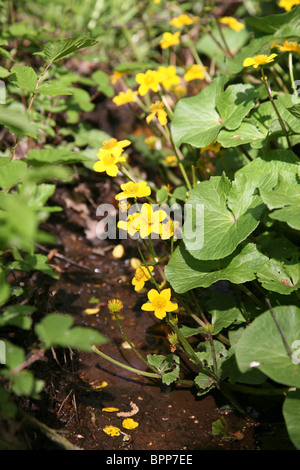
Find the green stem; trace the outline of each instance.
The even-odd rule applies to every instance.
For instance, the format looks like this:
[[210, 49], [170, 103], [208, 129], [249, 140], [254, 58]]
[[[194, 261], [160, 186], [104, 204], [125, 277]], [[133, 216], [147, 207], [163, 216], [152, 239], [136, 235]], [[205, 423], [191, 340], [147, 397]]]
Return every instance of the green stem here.
[[[148, 366], [149, 366], [147, 361], [137, 350], [134, 345], [129, 339], [126, 334], [122, 326], [117, 312], [114, 312], [115, 317], [120, 330], [124, 338], [131, 348], [142, 361]], [[154, 370], [151, 366], [150, 368], [153, 370]]]
[[92, 345], [92, 351], [96, 353], [98, 355], [112, 363], [120, 367], [125, 369], [138, 375], [140, 375], [153, 378], [161, 378], [159, 374], [157, 373], [152, 373], [140, 370], [126, 365], [112, 358], [101, 351], [94, 345], [93, 347]]
[[295, 95], [297, 95], [297, 90], [295, 86], [295, 81], [293, 71], [293, 59], [292, 52], [290, 52], [288, 56], [288, 62], [289, 72], [291, 83], [292, 88]]
[[261, 67], [261, 71], [262, 79], [265, 85], [265, 87], [272, 105], [274, 110], [277, 115], [278, 118], [284, 134], [286, 138], [289, 149], [290, 150], [292, 151], [292, 147], [289, 138], [287, 130], [284, 121], [283, 121], [281, 116], [273, 99], [271, 90], [267, 78], [265, 77], [263, 67]]

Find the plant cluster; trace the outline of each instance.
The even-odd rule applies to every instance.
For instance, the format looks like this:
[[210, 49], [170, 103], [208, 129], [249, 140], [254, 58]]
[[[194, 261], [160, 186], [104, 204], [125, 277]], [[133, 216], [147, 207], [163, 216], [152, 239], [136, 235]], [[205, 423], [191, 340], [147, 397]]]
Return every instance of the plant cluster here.
[[[144, 10], [135, 1], [128, 18], [118, 17], [123, 39], [128, 42], [129, 62], [123, 62], [120, 54], [110, 77], [98, 69], [87, 78], [75, 75], [61, 66], [64, 59], [84, 48], [96, 46], [101, 31], [46, 43], [37, 55], [40, 71], [20, 63], [5, 46], [21, 35], [27, 38], [29, 33], [24, 24], [12, 25], [2, 34], [0, 47], [8, 66], [0, 68], [0, 77], [6, 82], [6, 104], [2, 104], [0, 123], [16, 137], [13, 147], [2, 150], [0, 182], [0, 277], [1, 327], [32, 328], [32, 308], [25, 302], [17, 303], [16, 299], [25, 293], [11, 289], [6, 279], [9, 272], [37, 270], [56, 276], [44, 255], [34, 253], [37, 242], [50, 243], [49, 235], [40, 231], [39, 226], [57, 207], [45, 205], [55, 190], [54, 181], [71, 181], [73, 163], [109, 178], [123, 175], [124, 180], [116, 197], [121, 212], [127, 215], [117, 226], [136, 241], [139, 259], [131, 287], [145, 299], [141, 310], [149, 312], [169, 326], [170, 355], [149, 355], [143, 358], [123, 330], [118, 313], [123, 307], [118, 299], [112, 300], [109, 307], [128, 343], [152, 372], [133, 369], [123, 364], [119, 365], [139, 374], [157, 378], [167, 385], [183, 383], [195, 387], [198, 395], [205, 395], [215, 387], [242, 413], [234, 392], [280, 397], [287, 430], [294, 446], [300, 449], [300, 368], [300, 249], [299, 245], [300, 215], [299, 118], [300, 102], [297, 84], [299, 47], [300, 6], [294, 1], [272, 2], [272, 11], [260, 16], [255, 1], [248, 12], [237, 12], [236, 17], [218, 15], [213, 1], [193, 4], [152, 0]], [[27, 358], [23, 349], [6, 339], [6, 363], [0, 372], [16, 395], [37, 396], [42, 386], [27, 368], [46, 348], [67, 346], [92, 351], [113, 362], [98, 346], [106, 341], [98, 331], [74, 327], [72, 318], [51, 313], [33, 326], [42, 347]], [[130, 134], [123, 141], [90, 128], [81, 121], [81, 112], [93, 110], [93, 101], [83, 86], [90, 86], [111, 99], [117, 109], [126, 105], [149, 131], [147, 138]], [[19, 142], [24, 136], [37, 144], [21, 159], [15, 159]], [[194, 378], [189, 381], [182, 377], [180, 365], [182, 354], [189, 359]], [[68, 125], [56, 134], [55, 115], [66, 112]], [[143, 156], [144, 167], [136, 168], [131, 162], [132, 147]], [[167, 208], [175, 205], [185, 214], [181, 224], [169, 214]], [[2, 388], [0, 406], [7, 411], [9, 398], [7, 389]], [[138, 16], [142, 29], [130, 20]], [[32, 29], [32, 43], [38, 38]], [[150, 177], [153, 168], [159, 177]], [[100, 24], [96, 12], [93, 21]]]

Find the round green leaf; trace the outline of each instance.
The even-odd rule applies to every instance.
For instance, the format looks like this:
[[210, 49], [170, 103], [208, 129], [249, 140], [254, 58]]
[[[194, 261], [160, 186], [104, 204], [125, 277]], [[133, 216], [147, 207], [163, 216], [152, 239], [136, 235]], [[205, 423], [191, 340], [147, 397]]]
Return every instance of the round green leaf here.
[[300, 367], [298, 350], [300, 343], [300, 309], [295, 306], [279, 306], [272, 309], [277, 322], [274, 319], [270, 310], [267, 311], [255, 319], [251, 325], [247, 327], [241, 336], [236, 346], [236, 357], [238, 366], [242, 373], [256, 367], [274, 381], [284, 385], [300, 387]]

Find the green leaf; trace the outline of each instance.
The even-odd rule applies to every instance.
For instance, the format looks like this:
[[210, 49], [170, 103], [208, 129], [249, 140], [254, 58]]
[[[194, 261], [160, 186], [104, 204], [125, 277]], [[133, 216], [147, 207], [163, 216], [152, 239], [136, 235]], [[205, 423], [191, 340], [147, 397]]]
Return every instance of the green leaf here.
[[214, 436], [218, 436], [222, 438], [227, 438], [229, 437], [228, 432], [228, 424], [225, 417], [223, 416], [221, 416], [221, 417], [212, 423], [212, 433]]
[[213, 176], [209, 180], [201, 182], [189, 192], [189, 197], [185, 207], [186, 214], [183, 229], [183, 241], [193, 257], [204, 260], [220, 259], [230, 255], [242, 241], [246, 239], [255, 229], [259, 223], [265, 208], [259, 196], [254, 194], [255, 187], [252, 180], [240, 174], [232, 184], [225, 176]]
[[14, 326], [27, 330], [31, 329], [32, 319], [28, 316], [36, 310], [33, 306], [18, 304], [20, 305], [12, 305], [8, 306], [2, 314], [0, 314], [0, 326], [2, 327], [6, 325], [10, 325]]
[[20, 107], [13, 106], [7, 107], [9, 106], [0, 105], [0, 124], [4, 126], [12, 133], [17, 135], [21, 137], [25, 135], [35, 138], [37, 137], [37, 130], [35, 124], [30, 121], [24, 109]]
[[95, 344], [102, 344], [107, 341], [105, 337], [96, 330], [86, 327], [81, 327], [73, 326], [74, 319], [70, 316], [55, 313], [48, 315], [39, 323], [35, 327], [35, 332], [45, 344], [46, 349], [53, 346], [62, 347], [69, 347], [86, 351], [90, 351], [92, 346]]
[[250, 243], [246, 244], [242, 243], [235, 252], [221, 260], [214, 260], [204, 261], [193, 258], [181, 242], [172, 255], [168, 264], [165, 268], [165, 274], [168, 281], [176, 293], [183, 293], [197, 287], [208, 287], [218, 281], [223, 280], [227, 280], [235, 284], [239, 284], [253, 280], [256, 278], [255, 274], [266, 261], [266, 257], [260, 253], [255, 245]]
[[47, 82], [40, 84], [36, 90], [36, 93], [40, 93], [44, 95], [50, 96], [54, 96], [73, 95], [72, 91], [58, 85], [54, 82], [55, 83], [50, 82]]
[[21, 181], [24, 176], [24, 174], [28, 171], [27, 166], [25, 162], [21, 160], [16, 160], [18, 161], [13, 161], [2, 165], [0, 175], [0, 187], [4, 190], [11, 188], [16, 185]]
[[32, 67], [26, 66], [14, 65], [10, 71], [11, 73], [9, 78], [9, 82], [10, 82], [22, 89], [25, 89], [31, 92], [34, 92], [37, 82], [38, 78], [35, 72]]
[[179, 368], [180, 359], [177, 355], [171, 354], [167, 356], [159, 355], [153, 355], [149, 354], [151, 355], [147, 355], [147, 360], [148, 364], [156, 369], [161, 376], [162, 382], [168, 385], [175, 381], [179, 378], [180, 366]]
[[197, 376], [195, 377], [194, 381], [199, 390], [197, 390], [197, 396], [199, 396], [208, 393], [208, 391], [215, 387], [215, 382], [214, 384], [213, 379], [206, 374], [202, 372], [199, 372]]
[[85, 162], [89, 160], [86, 156], [79, 152], [71, 151], [62, 149], [53, 148], [49, 149], [45, 149], [39, 150], [33, 149], [29, 151], [28, 156], [28, 162], [32, 165], [36, 167], [52, 164], [51, 165], [71, 164]]
[[92, 74], [92, 78], [95, 83], [96, 83], [97, 87], [97, 91], [104, 93], [105, 95], [109, 97], [113, 97], [114, 95], [114, 89], [110, 84], [110, 80], [108, 75], [104, 72], [100, 70], [98, 70]]
[[300, 419], [300, 390], [298, 389], [296, 390], [292, 390], [287, 393], [282, 409], [285, 422], [290, 439], [298, 451], [300, 449], [300, 429], [299, 425]]
[[273, 14], [268, 16], [258, 17], [254, 16], [245, 18], [246, 24], [252, 27], [255, 32], [259, 33], [268, 34], [273, 34], [275, 38], [277, 36], [281, 36], [294, 35], [299, 36], [300, 20], [300, 7], [297, 6], [288, 12], [277, 14]]
[[293, 354], [295, 354], [295, 341], [300, 340], [300, 310], [297, 306], [275, 306], [273, 310], [276, 320], [275, 322], [270, 309], [256, 318], [243, 332], [236, 346], [236, 358], [239, 369], [243, 372], [249, 371], [252, 367], [256, 367], [265, 374], [272, 380], [280, 384], [291, 386], [300, 387], [300, 365], [298, 359], [290, 356], [285, 343], [286, 343]]
[[260, 192], [263, 202], [267, 205], [270, 210], [277, 209], [268, 215], [272, 219], [279, 220], [288, 224], [292, 229], [300, 230], [300, 184], [297, 177], [291, 178], [291, 176], [284, 178], [282, 174], [279, 178], [278, 184], [273, 189], [268, 191], [261, 189]]
[[284, 295], [287, 295], [294, 291], [297, 291], [300, 287], [300, 264], [299, 260], [295, 260], [283, 262], [277, 261], [279, 260], [270, 259], [257, 271], [257, 278], [258, 280], [266, 290], [274, 291]]
[[222, 76], [214, 79], [209, 86], [205, 87], [197, 96], [181, 99], [176, 105], [171, 125], [171, 129], [174, 141], [178, 147], [183, 143], [188, 143], [197, 147], [203, 147], [210, 144], [217, 135], [222, 126], [219, 115], [215, 107], [217, 95], [221, 93], [227, 80], [226, 76]]
[[57, 41], [53, 42], [49, 42], [45, 45], [43, 50], [43, 54], [45, 58], [48, 62], [54, 62], [68, 56], [72, 53], [81, 49], [95, 45], [98, 41], [92, 38], [87, 34], [82, 34], [72, 38]]
[[216, 107], [219, 113], [225, 128], [230, 130], [235, 129], [241, 124], [242, 120], [255, 105], [255, 99], [257, 95], [256, 89], [252, 85], [237, 84], [228, 86], [226, 90], [217, 96], [216, 103]]
[[39, 271], [45, 274], [50, 276], [55, 279], [57, 279], [60, 277], [58, 275], [49, 264], [49, 261], [46, 255], [38, 254], [31, 255], [27, 254], [24, 259], [19, 261], [15, 261], [10, 264], [11, 269], [19, 270], [27, 272]]

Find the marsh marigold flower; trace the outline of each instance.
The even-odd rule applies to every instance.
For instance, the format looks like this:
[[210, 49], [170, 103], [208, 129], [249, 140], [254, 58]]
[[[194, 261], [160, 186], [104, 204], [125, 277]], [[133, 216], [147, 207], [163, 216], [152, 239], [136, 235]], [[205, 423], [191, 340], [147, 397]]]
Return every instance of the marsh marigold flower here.
[[108, 308], [111, 313], [115, 313], [120, 311], [123, 307], [123, 304], [121, 300], [117, 299], [112, 299], [108, 301]]
[[138, 73], [136, 76], [136, 82], [140, 85], [138, 89], [139, 94], [142, 96], [146, 95], [146, 93], [150, 90], [157, 92], [159, 88], [159, 83], [160, 81], [158, 72], [154, 70], [147, 70], [146, 73]]
[[117, 141], [117, 139], [112, 139], [103, 142], [101, 147], [97, 155], [99, 159], [94, 165], [93, 167], [96, 172], [106, 172], [110, 176], [116, 176], [118, 172], [118, 168], [117, 163], [126, 161], [125, 157], [122, 157], [121, 155], [125, 147], [132, 143], [128, 140]]
[[295, 52], [300, 53], [300, 47], [298, 43], [299, 42], [292, 42], [286, 41], [282, 44], [284, 45], [273, 45], [272, 48], [280, 48], [278, 49], [282, 52]]
[[148, 298], [149, 302], [143, 304], [141, 308], [145, 311], [154, 311], [154, 314], [157, 318], [162, 319], [165, 317], [168, 312], [172, 312], [178, 309], [177, 303], [171, 302], [171, 290], [172, 289], [168, 288], [163, 290], [159, 293], [156, 289], [151, 289], [148, 293]]
[[119, 228], [128, 232], [130, 236], [134, 236], [138, 231], [139, 233], [139, 218], [140, 214], [137, 212], [133, 214], [129, 214], [127, 217], [127, 221], [120, 220], [117, 225], [118, 227]]
[[193, 20], [186, 14], [182, 14], [174, 18], [170, 21], [170, 25], [175, 27], [179, 29], [186, 25], [190, 25], [193, 24]]
[[258, 55], [252, 58], [246, 58], [243, 63], [244, 68], [245, 67], [252, 66], [255, 68], [256, 68], [261, 65], [267, 64], [274, 61], [274, 58], [277, 57], [277, 54], [271, 54], [270, 56], [264, 55]]
[[137, 101], [136, 100], [136, 96], [138, 93], [133, 91], [130, 89], [129, 88], [126, 92], [121, 92], [111, 100], [118, 106]]
[[151, 192], [151, 188], [147, 185], [147, 182], [141, 181], [143, 182], [135, 183], [130, 181], [130, 182], [121, 185], [121, 188], [123, 191], [115, 196], [115, 199], [118, 200], [132, 198], [145, 197], [150, 196]]
[[110, 80], [112, 84], [116, 84], [118, 80], [122, 78], [124, 74], [119, 72], [115, 70], [111, 76], [110, 75]]
[[180, 77], [176, 74], [176, 70], [175, 66], [170, 66], [166, 67], [162, 66], [158, 67], [157, 71], [159, 75], [159, 79], [161, 84], [166, 90], [170, 90], [173, 87], [179, 84], [180, 84]]
[[159, 44], [160, 44], [161, 48], [164, 49], [168, 48], [174, 45], [178, 45], [179, 43], [180, 32], [177, 32], [173, 34], [169, 32], [165, 32], [164, 34], [163, 32], [163, 37]]
[[290, 11], [293, 7], [300, 4], [300, 0], [280, 0], [278, 6], [285, 9], [286, 11]]
[[205, 78], [204, 68], [197, 64], [194, 64], [187, 70], [183, 78], [184, 78], [185, 81], [191, 81], [197, 79], [201, 79], [201, 80]]
[[153, 119], [156, 116], [161, 125], [164, 126], [167, 124], [167, 114], [165, 110], [164, 109], [164, 104], [160, 101], [156, 101], [156, 102], [150, 105], [151, 114], [147, 116], [146, 121], [149, 124]]
[[136, 269], [134, 277], [132, 280], [132, 285], [134, 286], [135, 290], [136, 291], [140, 291], [144, 286], [145, 282], [149, 280], [151, 278], [151, 274], [150, 273], [154, 270], [153, 266], [147, 266], [149, 267], [144, 266], [140, 266]]
[[238, 32], [243, 29], [245, 28], [244, 24], [240, 22], [233, 17], [223, 17], [219, 19], [219, 22], [228, 26], [232, 29]]
[[151, 204], [146, 203], [143, 204], [138, 218], [137, 219], [137, 226], [139, 231], [142, 238], [146, 238], [152, 233], [156, 234], [160, 234], [161, 230], [161, 224], [163, 220], [167, 217], [166, 211], [160, 210], [154, 211]]

